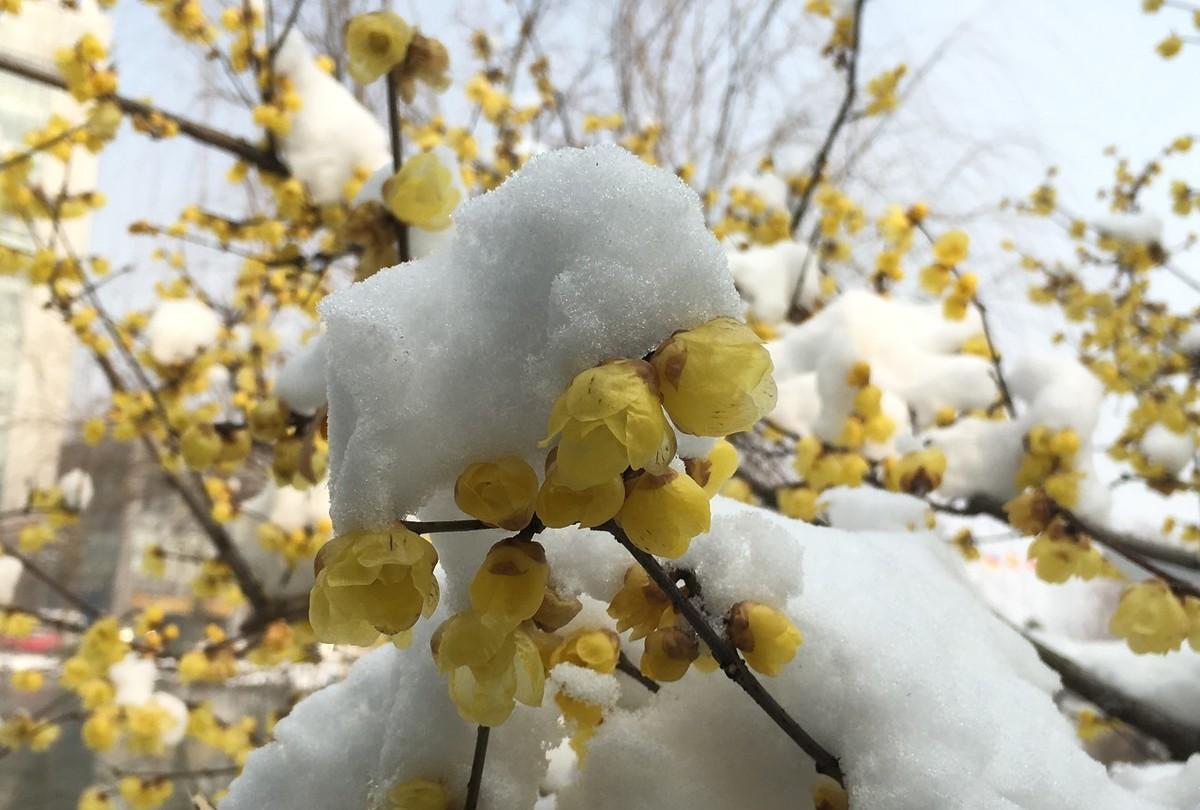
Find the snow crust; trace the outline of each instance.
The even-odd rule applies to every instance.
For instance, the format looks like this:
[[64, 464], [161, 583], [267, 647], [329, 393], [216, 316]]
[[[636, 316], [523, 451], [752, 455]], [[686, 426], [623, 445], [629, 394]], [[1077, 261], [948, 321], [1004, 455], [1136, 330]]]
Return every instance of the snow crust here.
[[[764, 600], [786, 610], [805, 634], [805, 643], [779, 676], [764, 682], [801, 725], [841, 757], [855, 810], [952, 808], [1050, 810], [1133, 810], [1189, 806], [1171, 795], [1140, 797], [1119, 785], [1080, 748], [1073, 728], [1054, 706], [1058, 680], [1017, 633], [990, 612], [962, 578], [943, 543], [928, 533], [854, 533], [811, 526], [719, 497], [714, 502], [714, 531], [697, 539], [685, 560], [702, 583], [704, 608], [717, 615], [735, 595]], [[807, 758], [720, 673], [694, 673], [629, 707], [612, 692], [644, 689], [631, 681], [558, 667], [553, 678], [558, 687], [595, 698], [608, 708], [578, 773], [564, 760], [548, 773], [546, 756], [566, 735], [549, 703], [540, 709], [521, 708], [493, 734], [484, 786], [486, 807], [533, 808], [541, 785], [553, 784], [558, 810], [614, 810], [645, 806], [667, 810], [804, 809], [815, 772]], [[396, 780], [415, 777], [443, 779], [458, 801], [467, 780], [473, 731], [457, 717], [425, 648], [440, 615], [418, 625], [411, 651], [382, 647], [357, 662], [346, 681], [308, 697], [276, 728], [277, 741], [254, 753], [222, 805], [223, 810], [372, 807]], [[615, 586], [608, 575], [592, 581], [585, 572], [595, 565], [609, 571], [624, 553], [610, 536], [582, 529], [539, 534], [561, 582], [587, 583], [603, 589], [583, 595], [607, 600]], [[769, 559], [742, 559], [763, 552]]]
[[678, 329], [693, 327], [719, 315], [736, 315], [741, 309], [719, 245], [705, 228], [696, 194], [671, 173], [648, 165], [616, 146], [565, 149], [537, 156], [497, 190], [464, 203], [455, 213], [456, 236], [448, 247], [420, 260], [386, 270], [327, 298], [320, 307], [327, 326], [332, 514], [338, 530], [385, 524], [418, 508], [436, 489], [448, 487], [466, 463], [508, 454], [528, 455], [544, 434], [551, 403], [576, 373], [608, 357], [640, 357]]
[[301, 34], [293, 31], [286, 38], [275, 61], [276, 71], [290, 80], [303, 105], [292, 114], [291, 127], [278, 141], [283, 159], [294, 175], [304, 183], [314, 201], [319, 204], [332, 203], [341, 199], [344, 184], [353, 177], [356, 168], [371, 172], [391, 160], [387, 133], [370, 111], [363, 107], [344, 86], [317, 66], [311, 49]]
[[145, 332], [151, 357], [160, 365], [174, 365], [187, 362], [216, 341], [222, 324], [216, 313], [204, 303], [194, 298], [178, 299], [165, 299], [157, 305], [147, 324]]

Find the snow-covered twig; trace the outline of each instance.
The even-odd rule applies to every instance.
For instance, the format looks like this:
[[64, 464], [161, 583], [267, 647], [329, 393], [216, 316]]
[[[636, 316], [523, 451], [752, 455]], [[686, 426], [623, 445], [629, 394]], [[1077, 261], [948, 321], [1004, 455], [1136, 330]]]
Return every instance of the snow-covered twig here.
[[669, 599], [674, 607], [685, 619], [709, 649], [724, 673], [747, 693], [763, 710], [814, 762], [817, 771], [844, 784], [844, 777], [837, 757], [828, 751], [799, 725], [763, 686], [736, 651], [712, 626], [697, 606], [678, 589], [672, 576], [668, 575], [656, 558], [635, 546], [622, 529], [614, 520], [598, 528], [611, 534], [634, 558]]

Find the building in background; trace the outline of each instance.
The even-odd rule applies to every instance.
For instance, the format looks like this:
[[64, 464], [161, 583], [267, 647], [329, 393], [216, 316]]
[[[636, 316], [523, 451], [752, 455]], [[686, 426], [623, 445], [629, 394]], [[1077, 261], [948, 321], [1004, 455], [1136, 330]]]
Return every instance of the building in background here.
[[[46, 310], [44, 291], [32, 289], [24, 279], [0, 276], [0, 510], [22, 506], [31, 485], [48, 485], [56, 479], [60, 452], [67, 433], [73, 347], [71, 332], [56, 314]], [[0, 52], [53, 72], [55, 53], [59, 48], [70, 47], [88, 30], [107, 44], [111, 34], [110, 20], [89, 2], [80, 3], [79, 10], [70, 10], [55, 2], [25, 2], [19, 15], [4, 15], [0, 28]], [[29, 130], [43, 126], [53, 113], [77, 121], [82, 108], [66, 93], [0, 71], [0, 154], [23, 148], [22, 137]], [[71, 190], [93, 189], [97, 175], [96, 159], [79, 149], [67, 170], [58, 160], [38, 158], [32, 175], [48, 188], [56, 190], [65, 179]], [[0, 244], [27, 250], [37, 246], [25, 223], [15, 218], [0, 216]], [[64, 230], [76, 252], [87, 251], [89, 224], [87, 216], [68, 222]]]

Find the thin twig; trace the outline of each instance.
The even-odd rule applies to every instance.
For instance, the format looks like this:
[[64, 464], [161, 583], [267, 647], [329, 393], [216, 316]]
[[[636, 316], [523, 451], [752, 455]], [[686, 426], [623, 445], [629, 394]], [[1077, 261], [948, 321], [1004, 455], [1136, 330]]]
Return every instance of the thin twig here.
[[459, 532], [493, 529], [496, 527], [474, 519], [464, 519], [460, 520], [423, 521], [411, 520], [400, 521], [404, 526], [417, 534], [434, 533]]
[[96, 619], [103, 615], [103, 611], [76, 594], [61, 584], [50, 574], [35, 563], [27, 556], [17, 550], [8, 541], [0, 540], [0, 546], [6, 554], [12, 556], [21, 562], [25, 571], [43, 582], [64, 600], [82, 612], [91, 620]]
[[[387, 110], [391, 153], [392, 155], [393, 172], [399, 172], [403, 162], [403, 148], [401, 128], [401, 122], [398, 106], [398, 88], [393, 72], [389, 71], [386, 77]], [[407, 262], [410, 258], [408, 225], [393, 217], [393, 224], [397, 241], [398, 255], [400, 263]]]
[[807, 211], [816, 188], [823, 174], [831, 152], [840, 132], [847, 120], [857, 94], [857, 74], [861, 35], [863, 10], [866, 0], [855, 0], [852, 28], [852, 40], [847, 63], [846, 87], [842, 102], [813, 163], [813, 167], [800, 199], [792, 213], [790, 229], [793, 233], [797, 230]]
[[626, 655], [624, 651], [620, 651], [616, 668], [634, 680], [652, 693], [657, 693], [662, 686], [656, 681], [642, 673], [639, 667]]
[[1096, 705], [1107, 715], [1118, 719], [1161, 742], [1175, 759], [1183, 760], [1200, 751], [1200, 729], [1189, 726], [1166, 714], [1154, 706], [1136, 699], [1116, 687], [1101, 680], [1078, 663], [1055, 651], [1023, 631], [1026, 640], [1032, 645], [1043, 662], [1060, 675], [1064, 687]]
[[700, 638], [709, 648], [724, 673], [747, 693], [780, 728], [814, 761], [817, 771], [844, 784], [844, 777], [837, 757], [828, 751], [800, 726], [762, 685], [736, 651], [712, 626], [697, 606], [681, 592], [656, 558], [635, 546], [619, 525], [611, 521], [599, 528], [610, 533], [628, 551], [672, 602], [673, 606], [688, 622]]
[[470, 776], [467, 789], [467, 795], [462, 810], [476, 810], [480, 792], [488, 745], [490, 730], [489, 726], [478, 726]]

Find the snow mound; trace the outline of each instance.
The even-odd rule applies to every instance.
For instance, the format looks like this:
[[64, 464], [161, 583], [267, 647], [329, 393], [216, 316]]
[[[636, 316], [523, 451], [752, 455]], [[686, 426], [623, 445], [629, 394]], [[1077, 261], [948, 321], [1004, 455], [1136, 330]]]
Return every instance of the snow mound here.
[[290, 81], [303, 102], [301, 108], [293, 113], [290, 130], [280, 138], [280, 149], [283, 159], [294, 175], [302, 181], [316, 204], [334, 203], [342, 198], [343, 187], [358, 169], [370, 172], [390, 161], [390, 152], [387, 134], [375, 117], [355, 99], [348, 89], [318, 67], [311, 49], [301, 35], [293, 31], [287, 37], [279, 51], [275, 64], [276, 70]]
[[505, 455], [528, 456], [544, 434], [551, 403], [577, 372], [612, 356], [640, 357], [674, 332], [741, 309], [719, 245], [705, 227], [696, 194], [671, 173], [651, 167], [617, 146], [565, 149], [538, 156], [496, 190], [464, 203], [455, 214], [456, 234], [452, 244], [426, 258], [379, 273], [325, 299], [320, 308], [325, 319], [330, 415], [330, 458], [333, 517], [338, 530], [383, 525], [418, 508], [436, 489], [449, 487], [463, 466], [473, 461]]
[[[333, 810], [387, 806], [384, 797], [396, 783], [417, 778], [441, 781], [447, 787], [452, 806], [462, 806], [469, 775], [476, 730], [461, 720], [449, 698], [443, 676], [437, 670], [428, 652], [430, 631], [446, 616], [441, 613], [415, 627], [413, 647], [403, 652], [388, 644], [360, 658], [344, 681], [314, 693], [274, 727], [275, 742], [251, 752], [244, 770], [221, 803], [221, 810]], [[480, 806], [494, 808], [532, 808], [546, 764], [543, 740], [556, 732], [556, 712], [548, 708], [520, 711], [491, 733]]]
[[820, 275], [815, 255], [805, 245], [789, 239], [766, 246], [751, 246], [741, 250], [731, 245], [728, 250], [729, 267], [738, 290], [755, 319], [771, 325], [778, 325], [785, 320], [798, 285], [803, 283], [800, 299], [800, 305], [811, 308], [820, 296]]
[[326, 359], [323, 336], [318, 335], [299, 348], [285, 363], [277, 377], [275, 392], [288, 406], [294, 412], [306, 415], [312, 415], [326, 404]]
[[[1016, 633], [991, 614], [949, 564], [937, 538], [926, 534], [856, 534], [814, 527], [718, 498], [713, 515], [742, 533], [699, 537], [693, 545], [758, 543], [759, 521], [772, 523], [791, 539], [794, 572], [804, 556], [804, 594], [789, 598], [787, 609], [807, 637], [794, 662], [766, 684], [799, 723], [840, 757], [848, 778], [851, 806], [857, 810], [924, 808], [1024, 808], [1028, 810], [1127, 810], [1164, 806], [1144, 802], [1112, 783], [1102, 766], [1087, 757], [1050, 697], [1059, 682]], [[614, 810], [633, 806], [680, 810], [726, 810], [730, 807], [782, 810], [802, 807], [814, 774], [809, 760], [718, 672], [669, 684], [643, 708], [609, 715], [590, 743], [585, 768], [558, 795], [558, 810]], [[707, 595], [711, 579], [701, 578]]]
[[145, 332], [152, 358], [161, 365], [174, 365], [187, 362], [216, 341], [222, 324], [216, 313], [201, 301], [192, 298], [162, 300], [156, 307], [147, 324]]
[[1115, 213], [1097, 218], [1094, 222], [1094, 226], [1100, 233], [1122, 241], [1148, 243], [1161, 243], [1163, 232], [1163, 222], [1158, 216], [1147, 213]]

